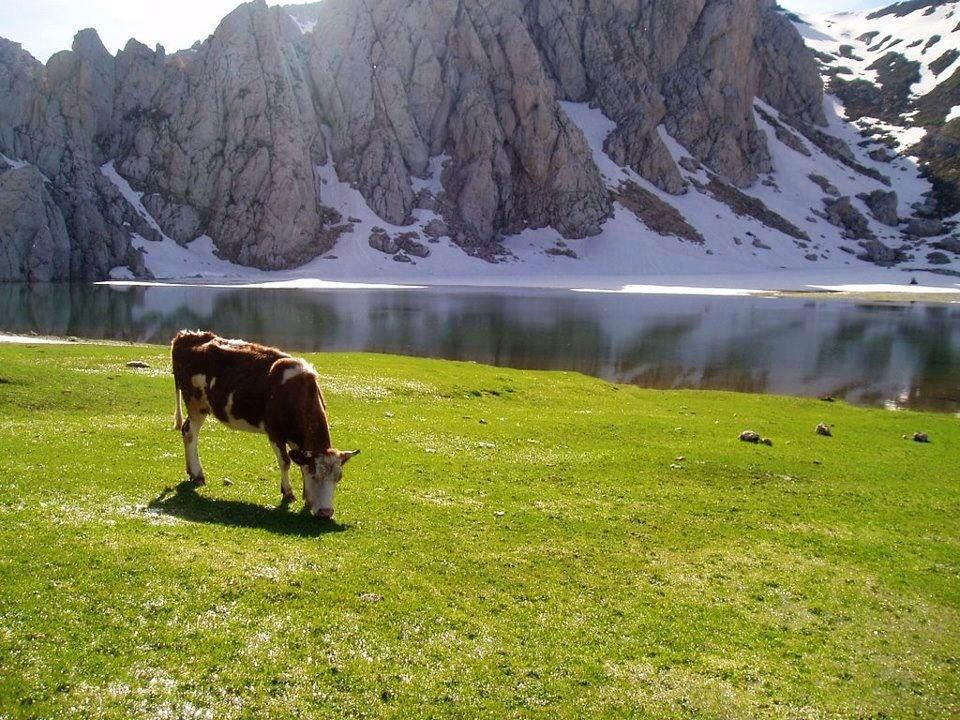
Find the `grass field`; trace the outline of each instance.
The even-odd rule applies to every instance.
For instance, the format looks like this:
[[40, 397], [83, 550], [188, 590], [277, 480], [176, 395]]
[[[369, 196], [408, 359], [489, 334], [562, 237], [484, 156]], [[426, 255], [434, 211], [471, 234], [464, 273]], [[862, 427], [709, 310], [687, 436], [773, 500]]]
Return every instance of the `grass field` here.
[[[329, 400], [336, 445], [361, 449], [337, 494], [337, 523], [324, 523], [280, 504], [278, 473], [266, 439], [207, 423], [200, 444], [209, 485], [196, 491], [184, 486], [181, 438], [171, 429], [174, 397], [166, 348], [86, 345], [0, 346], [0, 717], [221, 718], [341, 717], [452, 718], [956, 718], [960, 712], [960, 424], [956, 417], [857, 409], [839, 403], [719, 393], [645, 391], [566, 373], [522, 372], [458, 363], [369, 355], [313, 355]], [[738, 434], [749, 427], [773, 439], [773, 447], [738, 442]], [[902, 439], [920, 429], [930, 435], [930, 445]], [[834, 438], [814, 434], [820, 421], [833, 424]], [[145, 371], [124, 367], [133, 358], [151, 364]]]

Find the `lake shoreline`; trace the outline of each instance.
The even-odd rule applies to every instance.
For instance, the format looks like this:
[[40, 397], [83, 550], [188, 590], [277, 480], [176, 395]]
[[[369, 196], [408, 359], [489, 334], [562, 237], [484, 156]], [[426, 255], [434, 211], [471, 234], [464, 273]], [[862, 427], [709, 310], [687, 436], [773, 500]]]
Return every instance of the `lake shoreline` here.
[[[222, 279], [216, 281], [196, 279], [145, 280], [117, 280], [101, 281], [93, 284], [120, 290], [133, 287], [174, 287], [197, 288], [341, 291], [372, 290], [405, 292], [419, 290], [438, 290], [468, 292], [513, 294], [532, 293], [561, 293], [565, 292], [599, 294], [672, 295], [726, 297], [775, 297], [886, 303], [897, 302], [949, 304], [960, 303], [960, 285], [953, 286], [868, 283], [808, 284], [797, 286], [743, 288], [719, 284], [681, 284], [669, 281], [657, 283], [595, 283], [580, 287], [574, 279], [558, 284], [515, 284], [495, 285], [468, 283], [458, 281], [417, 284], [396, 284], [359, 281], [334, 281], [312, 278], [259, 281]], [[773, 283], [755, 283], [766, 286]]]

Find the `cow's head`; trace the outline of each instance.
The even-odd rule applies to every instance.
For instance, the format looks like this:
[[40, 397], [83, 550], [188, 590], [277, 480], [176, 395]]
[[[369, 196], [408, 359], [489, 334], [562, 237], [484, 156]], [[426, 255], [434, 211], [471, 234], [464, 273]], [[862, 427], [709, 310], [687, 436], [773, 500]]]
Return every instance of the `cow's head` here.
[[332, 448], [318, 455], [292, 448], [289, 453], [291, 460], [300, 466], [304, 481], [304, 502], [316, 517], [327, 519], [332, 518], [334, 513], [333, 499], [338, 484], [342, 476], [342, 467], [352, 457], [359, 454], [360, 450], [348, 451], [340, 451]]

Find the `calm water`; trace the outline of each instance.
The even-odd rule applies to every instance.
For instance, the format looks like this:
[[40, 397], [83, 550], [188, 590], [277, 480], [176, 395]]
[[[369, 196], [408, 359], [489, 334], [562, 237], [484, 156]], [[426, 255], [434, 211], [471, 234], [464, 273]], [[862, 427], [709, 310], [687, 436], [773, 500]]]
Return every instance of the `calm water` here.
[[829, 395], [868, 405], [960, 412], [960, 305], [879, 305], [785, 299], [604, 295], [548, 291], [495, 292], [444, 288], [397, 291], [337, 291], [151, 287], [118, 289], [85, 285], [22, 286], [0, 284], [0, 330], [165, 343], [179, 328], [200, 328], [301, 351], [371, 351], [465, 360], [517, 368], [574, 370], [613, 381], [663, 388], [707, 388], [813, 396]]

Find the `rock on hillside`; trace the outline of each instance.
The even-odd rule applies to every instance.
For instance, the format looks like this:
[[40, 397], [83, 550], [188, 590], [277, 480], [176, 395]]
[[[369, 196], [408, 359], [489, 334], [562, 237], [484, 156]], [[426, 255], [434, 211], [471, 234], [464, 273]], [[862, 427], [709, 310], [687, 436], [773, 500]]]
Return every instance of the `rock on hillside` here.
[[918, 158], [934, 189], [929, 204], [940, 218], [960, 213], [960, 4], [955, 0], [909, 0], [869, 12], [808, 16], [798, 27], [817, 54], [829, 91], [843, 101], [846, 118], [857, 125], [868, 140], [874, 140], [874, 157], [887, 158], [889, 148]]
[[[822, 90], [815, 63], [796, 31], [769, 0], [635, 0], [625, 3], [588, 3], [583, 0], [333, 0], [285, 9], [256, 0], [237, 7], [204, 42], [172, 55], [131, 40], [115, 57], [108, 53], [93, 30], [78, 32], [71, 50], [57, 53], [44, 67], [14, 43], [0, 40], [0, 152], [41, 172], [47, 181], [28, 183], [39, 231], [50, 239], [39, 262], [44, 278], [103, 278], [118, 264], [142, 273], [143, 264], [130, 239], [210, 235], [223, 258], [268, 270], [294, 266], [328, 251], [344, 227], [328, 201], [337, 188], [319, 168], [335, 168], [336, 177], [356, 189], [380, 219], [399, 226], [410, 222], [423, 185], [431, 175], [437, 195], [431, 202], [458, 245], [488, 255], [502, 237], [528, 228], [551, 227], [568, 239], [596, 235], [613, 212], [610, 194], [581, 129], [571, 121], [560, 102], [592, 103], [616, 124], [604, 146], [610, 157], [670, 195], [688, 187], [664, 140], [665, 131], [715, 174], [734, 186], [747, 187], [773, 168], [767, 138], [755, 121], [754, 100], [758, 96], [789, 121], [806, 126], [823, 125]], [[4, 243], [22, 244], [21, 213], [0, 214]], [[110, 162], [135, 191], [110, 181], [101, 168]], [[19, 259], [7, 274], [31, 277]], [[24, 183], [20, 172], [3, 186]]]

